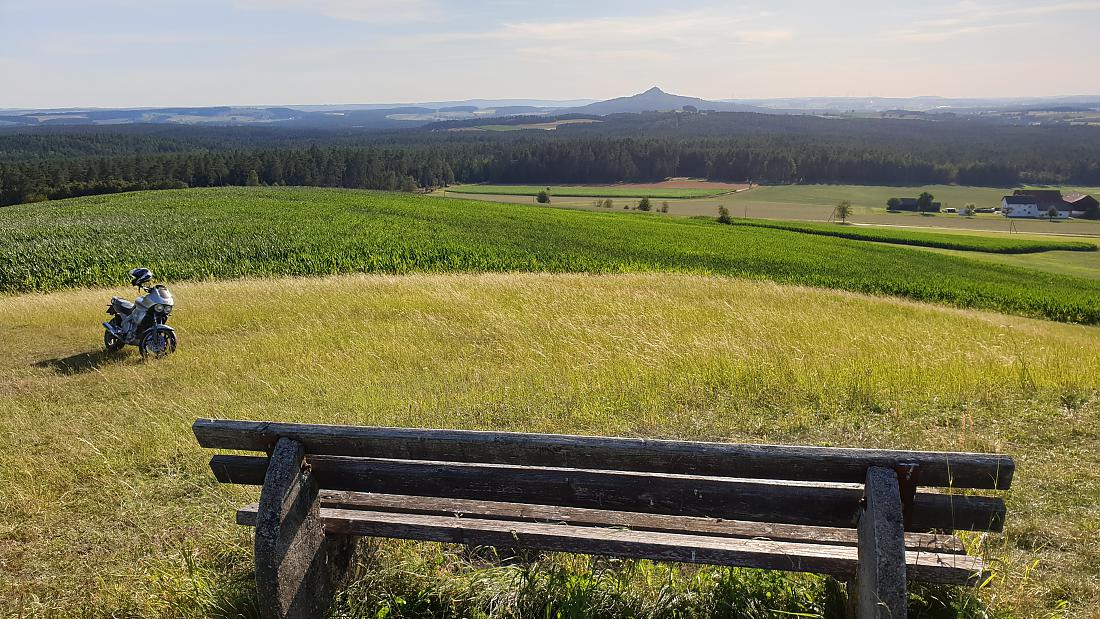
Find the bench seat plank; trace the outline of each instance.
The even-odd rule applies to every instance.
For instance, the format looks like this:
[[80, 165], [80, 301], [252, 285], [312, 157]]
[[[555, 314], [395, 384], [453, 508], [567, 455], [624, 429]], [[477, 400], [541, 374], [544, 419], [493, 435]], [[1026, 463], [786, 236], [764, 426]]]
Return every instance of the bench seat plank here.
[[[322, 507], [436, 515], [451, 515], [502, 520], [524, 520], [579, 525], [624, 527], [637, 530], [747, 538], [761, 538], [774, 540], [856, 546], [859, 539], [854, 529], [746, 521], [555, 506], [388, 494], [322, 490], [319, 494]], [[955, 535], [909, 533], [905, 535], [907, 549], [931, 552], [964, 554], [967, 550]]]
[[733, 477], [857, 483], [862, 484], [869, 466], [893, 467], [900, 464], [917, 464], [921, 486], [979, 489], [1008, 489], [1016, 466], [1008, 455], [726, 443], [482, 431], [347, 426], [228, 420], [198, 419], [193, 423], [193, 432], [202, 447], [250, 451], [269, 451], [279, 437], [288, 437], [302, 443], [309, 454], [561, 467]]
[[[846, 546], [631, 530], [614, 528], [405, 513], [329, 508], [322, 507], [319, 513], [327, 534], [381, 537], [473, 545], [516, 546], [542, 550], [668, 561], [819, 573], [850, 580], [857, 572], [858, 554], [856, 547]], [[972, 584], [980, 579], [983, 568], [982, 558], [959, 554], [912, 551], [906, 553], [907, 575], [912, 580], [953, 584]], [[256, 513], [252, 505], [238, 511], [238, 524], [254, 525]]]
[[[855, 527], [863, 494], [862, 488], [807, 482], [801, 485], [768, 481], [615, 471], [391, 460], [312, 455], [308, 458], [314, 478], [322, 489], [483, 500], [693, 516], [836, 527]], [[1005, 511], [1003, 500], [994, 497], [916, 493], [905, 527], [911, 531], [970, 529], [1000, 531]], [[219, 455], [212, 458], [210, 466], [220, 482], [262, 485], [268, 461], [264, 457]]]

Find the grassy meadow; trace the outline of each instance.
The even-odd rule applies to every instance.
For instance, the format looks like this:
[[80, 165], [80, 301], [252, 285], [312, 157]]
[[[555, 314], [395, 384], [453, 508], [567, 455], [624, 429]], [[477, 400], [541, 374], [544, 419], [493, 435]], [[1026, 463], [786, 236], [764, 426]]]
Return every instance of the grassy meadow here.
[[1000, 254], [1031, 254], [1052, 251], [1063, 252], [1074, 251], [1097, 252], [1097, 245], [1091, 242], [1064, 240], [1056, 237], [1040, 238], [1022, 238], [1015, 236], [970, 235], [950, 234], [896, 228], [864, 226], [858, 227], [828, 223], [800, 222], [796, 223], [773, 220], [734, 218], [731, 224], [792, 231], [802, 233], [892, 244], [957, 250], [961, 251]]
[[[0, 616], [252, 616], [251, 531], [233, 524], [233, 509], [257, 497], [257, 489], [217, 485], [188, 427], [197, 416], [312, 422], [499, 429], [758, 442], [1007, 452], [1018, 461], [1004, 534], [964, 535], [968, 546], [991, 562], [994, 578], [980, 590], [914, 588], [911, 616], [1088, 617], [1100, 604], [1100, 451], [1100, 329], [839, 291], [704, 275], [499, 273], [379, 275], [173, 283], [180, 350], [168, 359], [143, 364], [133, 348], [115, 356], [101, 352], [99, 324], [107, 298], [129, 289], [81, 289], [0, 297], [0, 433], [6, 445], [0, 452]], [[374, 540], [360, 557], [361, 571], [336, 610], [341, 617], [715, 617], [831, 616], [835, 599], [825, 578], [549, 554], [532, 561], [503, 565], [461, 547]]]
[[733, 189], [717, 188], [678, 188], [662, 187], [658, 188], [626, 185], [622, 186], [605, 186], [499, 185], [478, 184], [476, 185], [462, 185], [445, 188], [447, 193], [522, 196], [535, 196], [541, 191], [549, 190], [549, 196], [574, 197], [632, 197], [636, 198], [647, 197], [652, 199], [671, 198], [694, 198], [715, 196], [729, 193]]
[[124, 281], [124, 273], [138, 263], [171, 281], [283, 275], [318, 275], [355, 272], [391, 273], [521, 271], [606, 273], [665, 271], [724, 275], [888, 295], [1091, 324], [1100, 322], [1100, 282], [889, 245], [758, 227], [721, 225], [713, 221], [608, 212], [601, 213], [374, 192], [304, 188], [222, 188], [121, 194], [11, 207], [0, 210], [0, 292], [48, 291], [74, 286], [112, 285]]
[[[959, 207], [971, 202], [981, 206], [998, 206], [1002, 197], [1012, 189], [941, 185], [905, 187], [851, 185], [782, 185], [778, 186], [755, 186], [748, 190], [716, 196], [685, 199], [669, 198], [669, 216], [716, 216], [720, 206], [726, 207], [734, 217], [824, 222], [829, 220], [837, 203], [847, 199], [854, 205], [851, 221], [870, 225], [936, 229], [964, 233], [972, 232], [1019, 233], [1034, 235], [1063, 235], [1100, 236], [1100, 222], [1087, 220], [1050, 221], [1021, 219], [1010, 221], [998, 214], [979, 214], [970, 218], [947, 213], [927, 214], [904, 212], [887, 213], [885, 209], [886, 199], [897, 196], [914, 197], [927, 190], [947, 206]], [[503, 195], [465, 192], [462, 196], [481, 201], [535, 203], [534, 195]], [[559, 196], [553, 201], [552, 206], [586, 210], [599, 210], [592, 198]], [[638, 201], [623, 198], [615, 202], [615, 208], [634, 207]], [[1100, 196], [1100, 188], [1076, 188], [1086, 193]], [[479, 186], [466, 186], [472, 192]]]
[[[951, 185], [933, 185], [909, 187], [901, 187], [866, 185], [811, 185], [762, 186], [754, 189], [750, 199], [754, 201], [787, 204], [822, 205], [834, 206], [841, 200], [849, 199], [856, 210], [884, 210], [888, 199], [892, 197], [916, 197], [922, 192], [926, 191], [934, 195], [936, 201], [941, 202], [943, 207], [961, 207], [968, 203], [973, 203], [979, 208], [999, 206], [1003, 196], [1012, 194], [1013, 189]], [[1098, 188], [1065, 187], [1059, 189], [1100, 195]], [[751, 196], [746, 193], [738, 199], [747, 199]]]
[[966, 252], [956, 250], [928, 248], [932, 251], [979, 261], [1044, 271], [1055, 274], [1100, 280], [1100, 252], [1048, 252], [1021, 254], [1010, 254]]

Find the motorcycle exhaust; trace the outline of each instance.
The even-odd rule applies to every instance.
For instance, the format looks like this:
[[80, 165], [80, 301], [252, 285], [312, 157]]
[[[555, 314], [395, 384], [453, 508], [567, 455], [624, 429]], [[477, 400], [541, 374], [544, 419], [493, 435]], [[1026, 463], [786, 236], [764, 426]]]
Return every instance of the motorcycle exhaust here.
[[121, 331], [119, 331], [112, 325], [108, 322], [104, 322], [102, 323], [106, 330], [114, 336], [119, 339], [123, 339]]

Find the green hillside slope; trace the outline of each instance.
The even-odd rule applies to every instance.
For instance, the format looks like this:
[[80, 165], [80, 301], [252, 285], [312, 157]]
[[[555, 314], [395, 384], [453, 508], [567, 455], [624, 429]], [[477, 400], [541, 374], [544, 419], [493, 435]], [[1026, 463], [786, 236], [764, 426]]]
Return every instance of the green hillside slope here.
[[1100, 322], [1100, 282], [969, 260], [925, 251], [789, 231], [617, 213], [597, 213], [459, 200], [438, 200], [415, 195], [304, 188], [222, 188], [112, 195], [0, 209], [0, 292], [48, 291], [68, 287], [122, 283], [126, 270], [140, 264], [151, 267], [167, 281], [275, 275], [313, 275], [352, 272], [532, 271], [588, 272], [671, 271], [719, 274], [883, 294], [1090, 324]]
[[[436, 274], [263, 279], [179, 284], [174, 288], [181, 349], [168, 359], [143, 363], [134, 349], [104, 354], [97, 325], [108, 295], [127, 290], [82, 290], [0, 297], [0, 488], [0, 617], [253, 617], [252, 531], [234, 524], [234, 509], [257, 499], [258, 488], [217, 484], [189, 426], [197, 417], [551, 432], [688, 439], [1010, 453], [1017, 461], [1004, 534], [963, 534], [970, 551], [985, 556], [994, 577], [984, 589], [912, 587], [911, 617], [1085, 617], [1100, 604], [1100, 451], [1100, 329], [833, 291], [726, 278], [663, 274]], [[373, 539], [365, 543], [359, 573], [333, 615], [350, 619], [388, 617], [634, 617], [641, 619], [724, 617], [830, 617], [828, 583], [823, 577], [548, 554], [520, 563], [494, 562], [491, 550]]]

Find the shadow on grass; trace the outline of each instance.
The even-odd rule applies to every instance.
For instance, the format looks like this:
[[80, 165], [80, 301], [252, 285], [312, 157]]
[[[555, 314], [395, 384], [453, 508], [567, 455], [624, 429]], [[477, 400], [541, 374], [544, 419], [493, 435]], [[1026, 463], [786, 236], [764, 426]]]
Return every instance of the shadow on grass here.
[[[684, 619], [720, 617], [743, 619], [776, 619], [782, 617], [844, 619], [848, 613], [845, 585], [823, 576], [751, 569], [673, 564], [538, 552], [521, 561], [507, 550], [484, 548], [474, 552], [461, 547], [407, 542], [362, 541], [351, 581], [336, 594], [330, 616], [346, 619], [431, 619], [461, 617], [524, 619], [528, 617], [553, 617], [561, 619]], [[194, 614], [221, 619], [260, 619], [250, 558], [236, 551], [202, 567], [201, 585], [192, 589], [193, 573], [179, 590], [187, 600], [189, 591], [197, 594], [185, 604]], [[920, 619], [986, 619], [998, 615], [985, 608], [974, 589], [910, 583], [908, 615]], [[141, 609], [115, 608], [111, 616], [138, 616]], [[179, 616], [197, 616], [187, 612]]]
[[76, 375], [96, 371], [103, 367], [119, 362], [128, 357], [127, 352], [123, 350], [113, 352], [104, 349], [80, 353], [61, 358], [48, 359], [33, 363], [34, 367], [50, 369], [59, 374], [68, 375]]
[[[842, 619], [847, 616], [847, 595], [844, 585], [827, 577], [753, 569], [694, 566], [544, 553], [541, 559], [498, 565], [489, 557], [455, 553], [450, 549], [418, 555], [406, 545], [404, 555], [394, 556], [388, 547], [377, 560], [359, 566], [367, 570], [338, 594], [333, 616], [361, 619], [379, 617], [428, 619], [439, 617], [553, 617], [564, 619], [616, 619], [623, 616], [641, 619], [676, 619], [700, 617], [725, 617], [751, 619], [774, 619], [779, 616]], [[988, 619], [989, 615], [974, 591], [964, 588], [914, 585], [910, 587], [908, 616], [923, 619]]]

